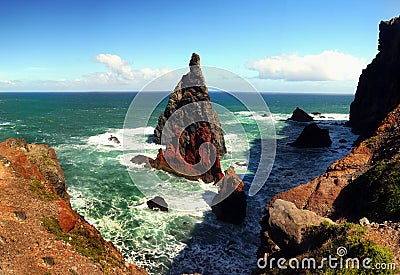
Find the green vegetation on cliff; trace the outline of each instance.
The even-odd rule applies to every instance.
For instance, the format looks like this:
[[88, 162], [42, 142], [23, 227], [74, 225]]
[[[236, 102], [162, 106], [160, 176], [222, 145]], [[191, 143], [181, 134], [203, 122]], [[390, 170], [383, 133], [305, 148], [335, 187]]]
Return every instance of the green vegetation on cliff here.
[[[345, 222], [346, 223], [334, 224], [326, 223], [314, 228], [313, 233], [317, 238], [326, 240], [321, 247], [310, 253], [310, 256], [319, 259], [333, 257], [337, 258], [338, 268], [331, 268], [327, 263], [322, 270], [313, 270], [312, 274], [341, 274], [345, 275], [350, 274], [395, 274], [395, 270], [389, 268], [379, 270], [375, 268], [377, 266], [390, 264], [394, 262], [394, 257], [390, 248], [380, 246], [365, 237], [366, 230], [361, 226], [356, 224]], [[363, 267], [363, 261], [368, 258], [365, 263], [370, 269]], [[358, 259], [358, 264], [351, 259]], [[339, 260], [342, 259], [342, 268]]]
[[43, 225], [46, 229], [46, 230], [55, 235], [57, 239], [62, 240], [72, 245], [73, 248], [82, 255], [89, 258], [98, 263], [104, 268], [104, 261], [114, 266], [118, 264], [119, 260], [109, 255], [106, 248], [102, 242], [102, 240], [94, 235], [93, 233], [88, 230], [84, 229], [73, 230], [67, 233], [63, 232], [56, 218], [46, 218], [42, 218]]
[[[380, 162], [376, 164], [342, 190], [342, 192], [337, 201], [337, 209], [340, 214], [349, 217], [355, 220], [365, 216], [370, 220], [379, 222], [385, 220], [400, 221], [400, 161], [393, 161], [391, 162]], [[352, 205], [351, 209], [343, 209], [345, 204], [341, 201], [351, 201]]]
[[29, 185], [29, 189], [38, 195], [41, 200], [46, 201], [51, 201], [59, 199], [59, 197], [54, 193], [46, 189], [45, 185], [39, 180], [36, 178], [34, 178]]
[[382, 162], [376, 165], [356, 180], [350, 187], [360, 190], [364, 190], [364, 216], [370, 217], [373, 220], [382, 220], [386, 219], [399, 220], [400, 216], [400, 161], [394, 161], [396, 162], [388, 163]]

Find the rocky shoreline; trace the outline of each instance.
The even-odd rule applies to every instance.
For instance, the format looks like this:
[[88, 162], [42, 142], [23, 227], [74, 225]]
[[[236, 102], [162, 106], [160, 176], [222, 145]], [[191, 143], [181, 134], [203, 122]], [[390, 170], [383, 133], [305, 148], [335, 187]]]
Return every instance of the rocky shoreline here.
[[[400, 261], [400, 245], [398, 241], [400, 234], [400, 196], [398, 191], [400, 187], [399, 165], [400, 161], [400, 99], [398, 71], [400, 52], [398, 45], [400, 38], [400, 17], [380, 23], [379, 52], [373, 61], [361, 74], [354, 102], [351, 105], [350, 120], [349, 124], [357, 133], [361, 134], [358, 145], [345, 157], [332, 163], [323, 174], [307, 183], [276, 195], [265, 207], [266, 213], [261, 222], [261, 245], [257, 253], [258, 260], [268, 257], [295, 257], [299, 259], [309, 256], [320, 257], [331, 255], [336, 256], [335, 246], [347, 246], [347, 252], [353, 257], [370, 257], [374, 263], [393, 261], [398, 268]], [[268, 268], [256, 270], [255, 274], [298, 274], [297, 271], [288, 272], [273, 265]], [[383, 270], [384, 274], [394, 274], [395, 270]], [[323, 272], [337, 272], [326, 267]], [[359, 270], [365, 274], [377, 274], [364, 270]]]
[[127, 262], [113, 244], [103, 239], [98, 230], [87, 222], [84, 218], [71, 208], [67, 187], [62, 169], [59, 164], [54, 150], [45, 145], [33, 144], [27, 144], [23, 139], [8, 139], [0, 144], [0, 274], [148, 274], [144, 269]]

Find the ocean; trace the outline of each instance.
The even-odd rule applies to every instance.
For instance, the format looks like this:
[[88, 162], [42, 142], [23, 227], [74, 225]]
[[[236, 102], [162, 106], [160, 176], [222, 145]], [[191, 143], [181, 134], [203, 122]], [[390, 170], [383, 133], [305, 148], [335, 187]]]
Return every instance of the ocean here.
[[[219, 274], [250, 274], [256, 267], [256, 251], [259, 245], [259, 221], [263, 218], [265, 204], [277, 193], [306, 182], [325, 171], [329, 164], [347, 154], [352, 148], [352, 144], [357, 137], [345, 125], [353, 95], [296, 94], [278, 93], [263, 93], [262, 96], [270, 109], [276, 132], [277, 144], [275, 161], [270, 175], [260, 191], [254, 196], [248, 198], [247, 216], [243, 225], [235, 226], [217, 221], [207, 205], [185, 211], [173, 208], [168, 212], [153, 211], [147, 208], [146, 202], [149, 198], [142, 194], [143, 183], [151, 183], [157, 178], [158, 189], [177, 191], [169, 199], [171, 204], [182, 201], [180, 190], [194, 195], [185, 199], [190, 205], [191, 199], [217, 191], [213, 185], [178, 178], [170, 174], [127, 163], [123, 146], [107, 140], [112, 135], [124, 140], [124, 121], [128, 108], [136, 93], [99, 92], [81, 93], [76, 92], [38, 93], [7, 92], [0, 94], [0, 141], [9, 138], [23, 138], [29, 142], [45, 143], [55, 148], [61, 166], [65, 173], [73, 208], [98, 229], [106, 239], [114, 243], [123, 254], [127, 260], [144, 267], [152, 274], [177, 274], [186, 273]], [[260, 137], [254, 126], [257, 119], [263, 119], [266, 113], [244, 109], [229, 94], [222, 92], [210, 92], [211, 101], [226, 107], [244, 127], [247, 135], [247, 144], [240, 144], [240, 140], [235, 140], [235, 134], [228, 131], [223, 134], [231, 141], [228, 147], [229, 158], [225, 157], [221, 159], [222, 168], [227, 170], [233, 159], [239, 163], [246, 161], [249, 149], [257, 154], [257, 142]], [[305, 124], [285, 121], [297, 106], [308, 112], [318, 112], [322, 115], [315, 118], [320, 127], [329, 129], [333, 145], [329, 148], [298, 149], [287, 145], [299, 135]], [[129, 139], [140, 148], [145, 147], [148, 155], [155, 155], [160, 146], [151, 143], [151, 135], [157, 122], [158, 115], [164, 110], [165, 99], [153, 112], [147, 124], [138, 120], [137, 127], [129, 129]], [[250, 163], [247, 170], [243, 166], [234, 164], [235, 168], [246, 184], [250, 183], [254, 163]], [[229, 118], [221, 118], [221, 124], [230, 124]], [[133, 155], [137, 152], [133, 150], [128, 153]], [[133, 182], [130, 173], [135, 175]]]

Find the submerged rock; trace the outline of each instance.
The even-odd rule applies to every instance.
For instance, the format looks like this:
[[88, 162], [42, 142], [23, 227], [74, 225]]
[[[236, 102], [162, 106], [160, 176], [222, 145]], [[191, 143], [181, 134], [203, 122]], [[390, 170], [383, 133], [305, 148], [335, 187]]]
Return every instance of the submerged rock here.
[[379, 25], [379, 40], [378, 53], [372, 62], [363, 71], [359, 79], [354, 101], [351, 103], [349, 124], [355, 132], [367, 137], [373, 133], [387, 114], [395, 108], [400, 102], [400, 16], [387, 21], [382, 21]]
[[325, 147], [329, 147], [332, 143], [332, 142], [329, 135], [329, 130], [327, 129], [320, 129], [316, 123], [313, 123], [306, 126], [305, 127], [298, 138], [297, 138], [295, 142], [289, 144], [296, 147], [301, 148], [306, 148]]
[[312, 117], [303, 110], [298, 107], [293, 111], [293, 112], [292, 116], [287, 120], [291, 120], [299, 122], [308, 122], [313, 121], [313, 117]]
[[168, 212], [168, 205], [164, 199], [165, 198], [159, 197], [161, 196], [157, 196], [152, 199], [147, 201], [147, 204], [149, 208], [153, 210], [158, 209], [161, 211]]
[[[240, 178], [236, 174], [233, 167], [231, 167], [225, 171], [225, 175], [222, 180], [218, 184], [219, 188], [219, 192], [213, 200], [212, 212], [216, 215], [218, 220], [229, 223], [236, 224], [242, 224], [246, 215], [247, 202], [247, 198], [243, 190], [244, 184]], [[226, 198], [221, 201], [225, 196]], [[219, 201], [219, 203], [215, 203]]]

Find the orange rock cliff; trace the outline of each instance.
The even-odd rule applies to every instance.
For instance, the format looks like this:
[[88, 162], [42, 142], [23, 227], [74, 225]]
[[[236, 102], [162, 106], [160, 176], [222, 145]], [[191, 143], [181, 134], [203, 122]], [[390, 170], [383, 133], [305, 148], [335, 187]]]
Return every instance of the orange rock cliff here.
[[0, 144], [0, 274], [148, 274], [145, 270], [125, 261], [121, 253], [111, 243], [104, 240], [98, 230], [92, 226], [81, 216], [71, 208], [67, 187], [62, 169], [59, 164], [54, 150], [45, 145], [33, 144], [27, 144], [23, 139], [8, 139]]

